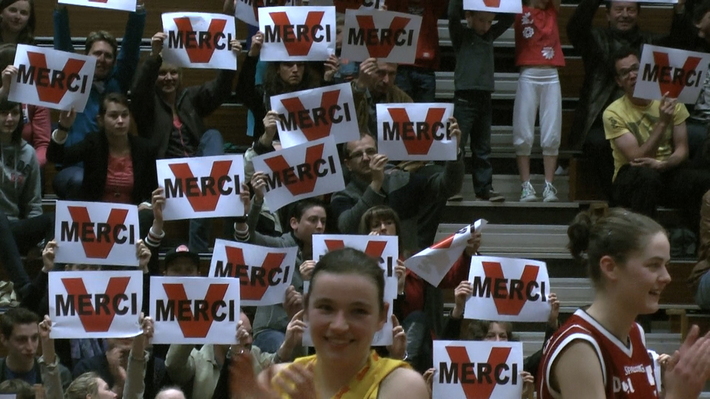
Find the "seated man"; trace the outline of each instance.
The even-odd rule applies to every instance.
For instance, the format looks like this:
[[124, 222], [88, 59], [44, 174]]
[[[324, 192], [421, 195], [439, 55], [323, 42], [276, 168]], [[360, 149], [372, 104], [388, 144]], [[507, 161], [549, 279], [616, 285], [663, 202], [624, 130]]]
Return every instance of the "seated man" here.
[[50, 360], [48, 355], [45, 363], [45, 357], [36, 358], [40, 336], [38, 326], [39, 318], [35, 313], [23, 308], [11, 308], [0, 317], [0, 327], [2, 331], [0, 338], [8, 356], [0, 359], [0, 382], [5, 380], [18, 379], [25, 381], [31, 385], [40, 384], [48, 377], [47, 371], [59, 370], [61, 383], [64, 388], [68, 387], [72, 379], [70, 371], [59, 363], [59, 359], [52, 352]]
[[685, 121], [689, 115], [683, 104], [677, 104], [675, 99], [669, 99], [666, 92], [661, 101], [633, 98], [639, 67], [639, 59], [634, 49], [626, 48], [618, 51], [613, 58], [617, 83], [624, 92], [624, 96], [612, 103], [604, 112], [603, 118], [606, 138], [611, 142], [615, 166], [612, 195], [615, 204], [654, 217], [657, 205], [673, 207], [686, 211], [693, 221], [698, 219], [702, 196], [710, 187], [710, 172], [690, 168], [687, 162], [688, 150]]
[[[342, 234], [357, 234], [362, 215], [370, 208], [377, 205], [388, 205], [396, 211], [403, 223], [402, 236], [403, 250], [419, 250], [430, 245], [435, 233], [430, 227], [438, 225], [438, 219], [432, 224], [430, 219], [434, 213], [430, 211], [442, 200], [447, 198], [459, 191], [462, 185], [464, 173], [463, 156], [460, 149], [457, 161], [446, 161], [444, 170], [428, 176], [422, 173], [410, 173], [397, 169], [385, 174], [385, 168], [388, 159], [386, 155], [378, 153], [376, 140], [367, 133], [361, 133], [361, 140], [345, 143], [343, 147], [343, 156], [345, 167], [351, 172], [351, 180], [343, 191], [334, 193], [331, 200], [331, 206], [338, 223], [338, 228]], [[449, 129], [451, 136], [456, 138], [457, 146], [461, 133], [455, 120], [451, 117]]]

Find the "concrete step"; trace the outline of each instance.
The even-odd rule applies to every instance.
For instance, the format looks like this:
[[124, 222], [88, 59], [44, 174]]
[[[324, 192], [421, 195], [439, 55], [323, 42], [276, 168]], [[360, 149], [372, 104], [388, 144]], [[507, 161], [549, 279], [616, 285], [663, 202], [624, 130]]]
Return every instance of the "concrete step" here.
[[[504, 196], [507, 202], [519, 202], [521, 191], [521, 183], [518, 175], [510, 174], [495, 174], [493, 177], [493, 186], [495, 190]], [[557, 191], [557, 196], [560, 201], [568, 201], [569, 195], [569, 176], [555, 176], [553, 183]], [[462, 187], [461, 193], [464, 197], [464, 200], [476, 200], [471, 175], [467, 174], [464, 179], [464, 183]], [[542, 195], [545, 185], [545, 180], [543, 175], [535, 174], [530, 177], [531, 182], [538, 196], [542, 202]]]

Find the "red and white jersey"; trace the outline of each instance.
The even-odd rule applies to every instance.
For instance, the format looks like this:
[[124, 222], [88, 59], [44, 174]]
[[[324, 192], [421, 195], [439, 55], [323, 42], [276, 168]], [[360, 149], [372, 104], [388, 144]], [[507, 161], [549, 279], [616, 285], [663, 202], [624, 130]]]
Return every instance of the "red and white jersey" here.
[[536, 379], [537, 387], [537, 399], [561, 398], [561, 394], [553, 389], [550, 384], [552, 366], [560, 353], [573, 342], [577, 340], [584, 340], [591, 344], [600, 360], [605, 390], [606, 398], [619, 398], [640, 399], [657, 398], [659, 388], [656, 384], [655, 373], [652, 361], [646, 349], [643, 329], [635, 322], [627, 339], [628, 343], [623, 342], [613, 335], [584, 311], [580, 309], [560, 328], [546, 344], [543, 350], [543, 356]]

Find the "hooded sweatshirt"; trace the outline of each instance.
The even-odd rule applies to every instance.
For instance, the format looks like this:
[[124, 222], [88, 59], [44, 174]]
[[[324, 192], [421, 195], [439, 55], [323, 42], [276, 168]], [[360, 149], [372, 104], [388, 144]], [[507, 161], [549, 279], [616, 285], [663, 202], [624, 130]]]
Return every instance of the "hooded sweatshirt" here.
[[0, 208], [10, 220], [24, 219], [38, 216], [42, 214], [41, 191], [39, 164], [34, 148], [24, 140], [20, 140], [20, 144], [0, 144]]

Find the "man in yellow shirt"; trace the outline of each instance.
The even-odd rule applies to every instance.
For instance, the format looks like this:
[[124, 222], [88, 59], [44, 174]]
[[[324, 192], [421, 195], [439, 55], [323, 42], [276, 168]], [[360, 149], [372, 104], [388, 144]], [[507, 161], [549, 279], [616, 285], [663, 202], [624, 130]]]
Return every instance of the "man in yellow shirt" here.
[[661, 205], [689, 211], [693, 220], [698, 220], [702, 196], [710, 187], [710, 172], [691, 168], [687, 162], [689, 152], [685, 120], [690, 116], [685, 106], [676, 102], [665, 93], [661, 100], [647, 100], [633, 97], [639, 69], [639, 58], [634, 49], [620, 49], [613, 57], [617, 83], [626, 94], [615, 101], [604, 111], [603, 118], [606, 139], [610, 141], [614, 159], [613, 193], [612, 198], [613, 205], [622, 206], [653, 217], [657, 206]]

